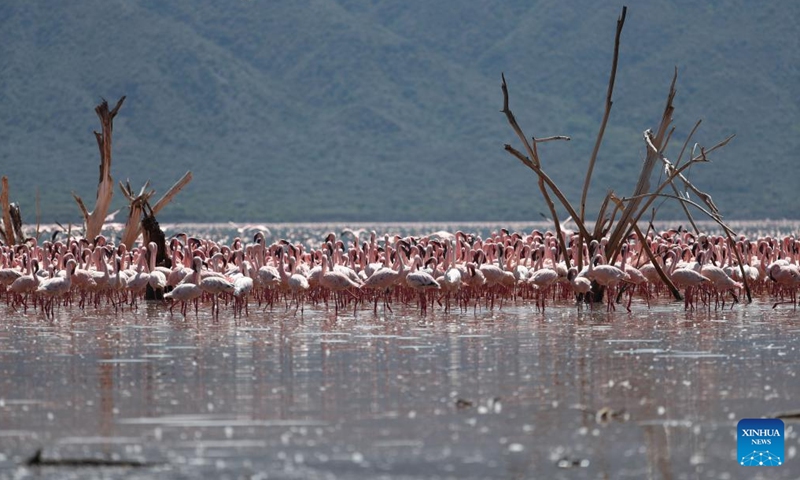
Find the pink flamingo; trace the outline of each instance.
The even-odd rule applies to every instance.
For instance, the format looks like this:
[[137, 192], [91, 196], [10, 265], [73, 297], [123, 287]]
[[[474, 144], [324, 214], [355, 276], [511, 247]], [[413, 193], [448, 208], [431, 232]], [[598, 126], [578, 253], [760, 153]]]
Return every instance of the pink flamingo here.
[[198, 299], [204, 292], [197, 284], [200, 278], [201, 260], [199, 257], [195, 257], [193, 261], [192, 273], [187, 277], [187, 281], [176, 286], [169, 292], [164, 295], [164, 300], [171, 300], [170, 311], [171, 316], [174, 307], [175, 301], [181, 301], [181, 312], [185, 319], [187, 312], [187, 307], [189, 302], [194, 301], [195, 305], [195, 314], [198, 315]]
[[209, 294], [212, 302], [211, 309], [212, 317], [219, 319], [219, 313], [220, 309], [219, 302], [219, 296], [233, 294], [235, 290], [235, 287], [233, 283], [223, 276], [219, 275], [210, 275], [201, 279], [198, 285], [202, 291]]
[[537, 293], [537, 301], [536, 306], [538, 310], [541, 306], [542, 313], [544, 314], [546, 298], [549, 294], [552, 287], [555, 284], [559, 277], [558, 273], [555, 269], [543, 267], [544, 255], [544, 245], [539, 250], [540, 255], [535, 265], [533, 273], [530, 274], [528, 282], [535, 286]]
[[427, 313], [427, 304], [426, 291], [432, 289], [438, 290], [441, 288], [439, 283], [428, 273], [418, 269], [422, 262], [419, 256], [414, 255], [411, 260], [411, 270], [406, 277], [406, 284], [413, 290], [419, 293], [419, 305], [423, 314]]
[[732, 295], [735, 303], [739, 301], [733, 289], [738, 289], [743, 288], [743, 284], [736, 281], [727, 274], [724, 269], [724, 264], [722, 267], [706, 263], [707, 259], [712, 257], [713, 254], [703, 254], [703, 260], [700, 273], [710, 280], [712, 286], [715, 292], [715, 309], [719, 306], [721, 292], [722, 294], [722, 307], [724, 310], [724, 293], [729, 291]]
[[589, 267], [586, 273], [587, 278], [595, 281], [600, 285], [606, 288], [607, 306], [607, 311], [615, 310], [614, 302], [616, 294], [616, 287], [621, 283], [630, 281], [629, 275], [616, 266], [603, 264], [594, 265], [603, 259], [602, 255], [598, 253], [594, 257], [593, 261], [589, 262]]
[[300, 302], [304, 303], [304, 293], [310, 288], [308, 280], [305, 276], [295, 272], [296, 260], [294, 257], [289, 257], [289, 264], [290, 272], [287, 273], [284, 268], [284, 257], [287, 251], [283, 250], [279, 257], [279, 265], [278, 270], [282, 281], [291, 293], [292, 299], [296, 306], [295, 311], [295, 315], [298, 309], [303, 313], [303, 307]]
[[[396, 260], [393, 266], [389, 266], [390, 258], [390, 248], [387, 243], [385, 250], [384, 265], [376, 270], [368, 277], [364, 283], [364, 287], [369, 289], [383, 291], [384, 308], [392, 311], [390, 304], [389, 297], [392, 288], [398, 284], [403, 275], [405, 265], [400, 259], [399, 251], [396, 254]], [[378, 296], [376, 295], [374, 301], [374, 313], [377, 313]]]
[[447, 256], [443, 265], [444, 273], [441, 277], [440, 285], [445, 295], [445, 312], [449, 312], [450, 308], [450, 296], [455, 295], [460, 306], [460, 300], [458, 300], [459, 293], [463, 284], [462, 279], [462, 272], [456, 264], [455, 251], [452, 240], [447, 238]]
[[768, 268], [767, 273], [769, 278], [779, 286], [789, 292], [790, 300], [781, 302], [776, 302], [773, 306], [774, 309], [778, 304], [792, 303], [796, 310], [797, 304], [797, 290], [800, 285], [800, 270], [796, 265], [785, 263], [773, 262]]
[[66, 266], [66, 273], [64, 277], [57, 276], [41, 282], [36, 291], [37, 295], [41, 295], [47, 299], [43, 307], [46, 317], [54, 318], [53, 304], [54, 299], [65, 296], [70, 292], [72, 285], [72, 277], [77, 264], [74, 259], [68, 259]]
[[[245, 315], [249, 316], [248, 303], [248, 297], [254, 287], [254, 281], [251, 276], [250, 267], [250, 262], [240, 257], [241, 273], [239, 276], [235, 277], [233, 282], [234, 286], [233, 295], [235, 300], [234, 311], [236, 315], [237, 310], [240, 317], [242, 309], [243, 307], [245, 311]], [[243, 253], [240, 249], [239, 255], [243, 257]]]
[[576, 296], [576, 300], [580, 308], [585, 297], [591, 290], [591, 281], [584, 276], [579, 275], [579, 273], [576, 267], [571, 267], [568, 271], [567, 278]]
[[685, 303], [685, 309], [695, 310], [695, 293], [698, 288], [710, 284], [710, 280], [690, 266], [689, 268], [676, 268], [678, 263], [673, 251], [669, 252], [673, 259], [668, 275], [677, 287], [685, 287], [684, 297]]
[[[319, 280], [320, 286], [329, 290], [334, 293], [335, 310], [335, 314], [338, 315], [338, 307], [340, 302], [344, 305], [342, 294], [350, 289], [360, 290], [361, 285], [352, 280], [349, 275], [340, 270], [331, 269], [331, 257], [326, 253], [323, 259]], [[350, 294], [355, 298], [356, 296], [351, 293]]]
[[35, 258], [28, 261], [27, 258], [23, 258], [23, 263], [27, 263], [27, 274], [19, 277], [9, 286], [9, 291], [15, 295], [15, 304], [22, 303], [23, 307], [23, 312], [27, 313], [27, 301], [30, 294], [35, 294], [40, 282], [38, 275], [39, 267], [38, 262]]

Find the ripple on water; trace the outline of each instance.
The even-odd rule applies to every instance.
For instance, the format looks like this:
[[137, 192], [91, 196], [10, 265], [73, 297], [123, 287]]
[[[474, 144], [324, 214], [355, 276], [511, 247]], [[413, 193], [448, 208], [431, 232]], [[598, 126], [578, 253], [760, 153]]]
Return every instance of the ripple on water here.
[[[672, 303], [643, 317], [622, 312], [581, 314], [571, 305], [553, 305], [545, 316], [521, 304], [488, 312], [444, 314], [436, 310], [423, 318], [412, 308], [398, 304], [393, 315], [373, 315], [371, 310], [335, 317], [322, 306], [308, 307], [303, 315], [258, 312], [242, 318], [170, 320], [162, 303], [152, 303], [136, 312], [107, 313], [73, 322], [67, 309], [49, 329], [5, 327], [0, 358], [0, 478], [29, 477], [32, 470], [20, 464], [38, 448], [67, 458], [98, 457], [108, 454], [162, 462], [152, 469], [106, 469], [94, 476], [106, 478], [249, 478], [261, 473], [271, 478], [568, 478], [695, 478], [700, 467], [708, 478], [739, 478], [742, 472], [730, 456], [737, 418], [786, 412], [788, 428], [800, 394], [796, 373], [800, 352], [792, 342], [799, 325], [795, 313], [764, 302], [724, 311], [726, 324], [714, 323], [715, 312], [686, 312]], [[38, 472], [45, 478], [82, 478], [88, 469], [49, 467]], [[44, 320], [18, 317], [6, 309], [7, 325]], [[780, 480], [797, 477], [790, 468], [769, 472]], [[118, 328], [136, 324], [160, 325], [156, 328]], [[750, 373], [757, 357], [758, 375]], [[598, 412], [625, 412], [616, 417]]]

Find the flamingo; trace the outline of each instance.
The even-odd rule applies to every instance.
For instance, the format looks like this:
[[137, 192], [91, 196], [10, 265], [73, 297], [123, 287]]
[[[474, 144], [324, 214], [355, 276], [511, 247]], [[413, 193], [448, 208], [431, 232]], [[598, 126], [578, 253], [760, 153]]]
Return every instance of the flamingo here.
[[195, 312], [197, 317], [198, 309], [198, 299], [203, 294], [203, 290], [198, 285], [202, 259], [195, 257], [193, 261], [193, 265], [192, 272], [189, 276], [189, 281], [180, 284], [174, 287], [173, 290], [165, 294], [163, 299], [171, 301], [170, 310], [170, 315], [172, 315], [175, 301], [181, 301], [181, 313], [186, 318], [188, 302], [195, 301]]
[[109, 293], [112, 303], [115, 307], [115, 309], [122, 308], [123, 298], [122, 300], [122, 295], [126, 288], [127, 282], [127, 278], [122, 271], [121, 266], [122, 259], [114, 253], [113, 255], [114, 275], [110, 277], [108, 281]]
[[793, 303], [796, 309], [797, 303], [797, 289], [800, 284], [800, 269], [796, 266], [792, 264], [786, 264], [777, 262], [773, 262], [768, 268], [767, 273], [769, 278], [779, 286], [789, 291], [790, 301], [778, 302], [773, 305], [774, 308], [783, 303]]
[[[274, 290], [281, 285], [280, 275], [277, 268], [272, 265], [266, 265], [266, 256], [264, 258], [264, 265], [260, 266], [256, 274], [256, 279], [261, 286], [268, 305], [272, 305], [274, 300]], [[263, 246], [260, 245], [261, 255], [265, 255], [263, 251]]]
[[456, 266], [455, 253], [455, 249], [453, 245], [452, 239], [448, 238], [447, 241], [448, 248], [447, 255], [447, 260], [444, 266], [445, 271], [441, 278], [440, 286], [445, 293], [446, 298], [445, 305], [445, 312], [450, 311], [450, 297], [453, 293], [457, 298], [462, 285], [462, 271]]
[[223, 276], [211, 275], [201, 279], [198, 285], [202, 291], [209, 294], [212, 302], [211, 311], [212, 317], [219, 318], [219, 295], [224, 295], [233, 294], [235, 290], [235, 287], [233, 283]]
[[429, 273], [418, 270], [422, 262], [421, 258], [414, 254], [411, 260], [411, 270], [406, 277], [405, 281], [408, 286], [419, 294], [419, 305], [423, 314], [427, 313], [427, 304], [426, 291], [430, 289], [440, 290], [441, 286]]
[[[550, 291], [551, 287], [555, 284], [559, 277], [558, 273], [555, 269], [542, 267], [543, 263], [544, 257], [540, 256], [537, 261], [533, 271], [528, 278], [528, 282], [536, 288], [537, 292], [537, 301], [536, 305], [537, 309], [540, 307], [543, 314], [545, 310], [545, 304], [546, 298]], [[543, 245], [540, 249], [540, 253], [545, 249]]]
[[589, 267], [586, 273], [587, 278], [596, 282], [600, 285], [606, 288], [607, 304], [607, 311], [615, 310], [614, 302], [615, 296], [616, 286], [623, 282], [629, 282], [630, 278], [628, 274], [616, 266], [603, 264], [594, 265], [603, 259], [602, 255], [598, 253], [594, 256], [593, 261], [589, 262]]
[[685, 309], [695, 310], [695, 304], [694, 295], [697, 288], [709, 284], [710, 280], [694, 269], [692, 264], [689, 268], [676, 268], [678, 263], [674, 251], [669, 254], [674, 257], [668, 275], [677, 287], [685, 287], [684, 297], [685, 303]]
[[162, 294], [167, 285], [167, 275], [171, 274], [172, 270], [164, 267], [157, 267], [156, 264], [158, 249], [156, 242], [149, 242], [148, 246], [149, 262], [149, 273], [148, 284], [156, 293], [157, 297], [160, 291]]
[[513, 284], [517, 281], [512, 272], [508, 272], [504, 270], [504, 250], [502, 245], [498, 244], [495, 247], [498, 258], [498, 264], [482, 264], [478, 267], [484, 275], [486, 281], [485, 285], [490, 294], [491, 307], [493, 308], [495, 298], [496, 290]]
[[55, 299], [67, 295], [72, 287], [72, 277], [78, 263], [73, 259], [68, 259], [66, 266], [66, 272], [64, 277], [57, 276], [40, 283], [36, 291], [37, 295], [41, 295], [47, 298], [47, 300], [43, 307], [46, 317], [54, 318], [53, 303]]
[[279, 257], [279, 265], [278, 270], [282, 281], [290, 291], [292, 296], [292, 299], [296, 305], [295, 314], [299, 308], [303, 314], [301, 302], [301, 298], [309, 288], [309, 283], [307, 277], [295, 272], [296, 259], [292, 257], [289, 258], [290, 273], [287, 273], [284, 268], [284, 257], [287, 251], [283, 250]]
[[334, 292], [335, 310], [335, 314], [338, 314], [339, 301], [343, 292], [350, 288], [360, 290], [361, 285], [357, 283], [342, 271], [331, 268], [331, 257], [325, 252], [319, 279], [320, 286]]
[[[724, 292], [730, 291], [733, 297], [735, 303], [739, 301], [733, 289], [743, 288], [743, 284], [736, 281], [728, 275], [722, 267], [706, 263], [703, 261], [700, 273], [709, 279], [715, 292], [715, 309], [719, 303], [720, 291], [723, 295], [722, 306], [724, 310]], [[704, 253], [703, 260], [707, 259]]]
[[[22, 276], [22, 272], [15, 268], [10, 267], [9, 264], [14, 262], [11, 260], [7, 259], [6, 255], [0, 254], [0, 259], [2, 259], [2, 267], [0, 267], [0, 285], [3, 289], [7, 289], [15, 280]], [[13, 257], [13, 249], [9, 254]]]
[[[390, 304], [389, 295], [393, 287], [399, 284], [404, 272], [404, 264], [400, 259], [400, 255], [395, 247], [396, 259], [394, 266], [389, 265], [391, 254], [387, 235], [384, 256], [384, 263], [382, 267], [374, 271], [364, 282], [364, 287], [373, 290], [379, 290], [383, 292], [384, 308], [392, 311]], [[377, 313], [378, 296], [375, 296], [374, 305], [374, 313]]]
[[137, 308], [136, 298], [144, 292], [150, 280], [150, 275], [145, 270], [147, 260], [145, 254], [146, 249], [143, 247], [139, 249], [139, 254], [136, 268], [132, 277], [128, 278], [126, 285], [126, 290], [131, 294], [130, 304], [132, 308]]
[[623, 244], [621, 251], [622, 260], [618, 267], [628, 275], [628, 283], [630, 284], [630, 288], [628, 297], [627, 310], [629, 312], [631, 311], [630, 307], [632, 302], [633, 294], [636, 287], [643, 286], [645, 291], [645, 297], [648, 308], [650, 307], [648, 290], [646, 285], [648, 281], [647, 277], [638, 269], [632, 266], [628, 261], [628, 252], [629, 248], [628, 244]]
[[591, 290], [591, 281], [584, 276], [579, 275], [579, 273], [576, 267], [571, 267], [568, 271], [567, 278], [575, 294], [579, 306], [581, 305], [583, 300]]
[[[482, 271], [478, 268], [476, 264], [472, 262], [469, 262], [465, 264], [467, 274], [462, 278], [467, 287], [464, 302], [466, 307], [469, 301], [469, 295], [474, 294], [476, 297], [483, 288], [486, 283], [485, 277]], [[478, 302], [477, 298], [474, 307], [474, 311], [477, 311]]]
[[244, 259], [241, 263], [242, 273], [234, 279], [234, 287], [233, 294], [235, 301], [234, 312], [238, 311], [240, 317], [242, 308], [244, 306], [245, 314], [249, 316], [248, 305], [248, 297], [254, 286], [254, 282], [250, 274], [250, 263]]
[[[15, 294], [15, 304], [22, 303], [23, 307], [23, 312], [27, 313], [27, 300], [29, 295], [36, 292], [40, 282], [38, 275], [39, 268], [38, 261], [34, 258], [27, 262], [27, 274], [19, 277], [8, 287], [10, 292]], [[24, 263], [28, 260], [24, 257], [23, 262]]]

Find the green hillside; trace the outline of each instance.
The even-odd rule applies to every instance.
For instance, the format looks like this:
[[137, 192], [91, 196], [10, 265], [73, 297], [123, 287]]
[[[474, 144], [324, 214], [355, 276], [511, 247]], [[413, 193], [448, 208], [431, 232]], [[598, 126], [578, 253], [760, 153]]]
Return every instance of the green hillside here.
[[[189, 169], [195, 179], [160, 216], [161, 221], [332, 221], [531, 220], [545, 210], [533, 174], [502, 150], [516, 139], [501, 112], [500, 72], [505, 72], [511, 91], [511, 107], [530, 136], [569, 135], [573, 140], [542, 145], [543, 164], [571, 199], [578, 200], [586, 165], [602, 115], [616, 20], [622, 5], [581, 0], [573, 2], [516, 0], [367, 2], [348, 0], [126, 2], [110, 0], [79, 2], [4, 2], [0, 7], [0, 174], [9, 176], [12, 199], [21, 203], [26, 221], [33, 221], [34, 199], [38, 188], [43, 221], [78, 222], [81, 218], [69, 192], [75, 191], [91, 204], [96, 190], [98, 154], [92, 131], [100, 127], [93, 110], [102, 96], [114, 103], [122, 94], [128, 97], [115, 123], [113, 177], [139, 186], [149, 179], [161, 193]], [[623, 194], [632, 190], [644, 152], [641, 133], [657, 124], [674, 67], [679, 71], [673, 156], [696, 121], [704, 121], [694, 140], [707, 147], [735, 132], [737, 138], [708, 164], [694, 169], [689, 175], [709, 191], [728, 218], [797, 218], [794, 158], [800, 142], [800, 36], [795, 32], [800, 10], [797, 2], [673, 2], [639, 2], [630, 6], [623, 36], [614, 107], [589, 198], [596, 204], [609, 187]], [[114, 206], [125, 205], [116, 191]], [[662, 216], [679, 216], [674, 208]]]

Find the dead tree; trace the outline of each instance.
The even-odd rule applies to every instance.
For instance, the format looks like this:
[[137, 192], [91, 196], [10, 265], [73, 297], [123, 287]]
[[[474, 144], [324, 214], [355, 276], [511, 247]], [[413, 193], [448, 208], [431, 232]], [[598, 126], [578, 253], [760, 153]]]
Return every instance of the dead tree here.
[[[612, 97], [619, 55], [620, 39], [625, 20], [627, 8], [623, 7], [622, 12], [617, 22], [612, 66], [605, 103], [605, 112], [589, 162], [581, 198], [579, 212], [573, 207], [550, 177], [545, 173], [537, 147], [543, 140], [558, 139], [569, 140], [569, 137], [561, 136], [529, 140], [518, 124], [509, 106], [509, 95], [505, 75], [502, 76], [503, 112], [512, 128], [524, 146], [524, 153], [507, 144], [505, 149], [538, 175], [540, 190], [551, 213], [562, 252], [567, 252], [551, 193], [576, 223], [580, 252], [583, 244], [608, 236], [604, 254], [609, 261], [613, 261], [632, 232], [642, 235], [637, 223], [657, 198], [673, 198], [679, 201], [688, 216], [688, 206], [695, 207], [715, 221], [725, 232], [731, 243], [736, 235], [722, 220], [722, 216], [710, 196], [702, 192], [687, 179], [684, 172], [694, 164], [706, 162], [709, 153], [727, 144], [733, 136], [727, 138], [708, 150], [701, 148], [698, 155], [694, 150], [687, 163], [680, 163], [687, 144], [697, 128], [697, 124], [686, 140], [677, 161], [673, 164], [664, 154], [674, 131], [672, 124], [677, 70], [673, 76], [661, 121], [655, 131], [647, 130], [642, 134], [647, 153], [643, 163], [635, 190], [631, 196], [622, 198], [609, 191], [601, 205], [594, 227], [591, 231], [586, 227], [585, 205], [592, 174], [613, 103]], [[645, 252], [663, 280], [676, 298], [680, 300], [680, 294], [655, 260], [652, 253], [645, 247]], [[651, 188], [650, 178], [656, 167], [664, 164], [667, 178], [655, 188]], [[706, 205], [708, 210], [688, 199], [688, 190], [699, 197]], [[660, 192], [669, 186], [677, 195], [668, 195]], [[684, 185], [684, 195], [678, 194], [677, 180]], [[748, 299], [751, 299], [749, 287], [744, 279]], [[739, 257], [738, 248], [733, 248], [734, 253]], [[744, 264], [739, 258], [740, 270]], [[695, 223], [689, 214], [689, 222]], [[580, 269], [581, 256], [577, 260]]]
[[[148, 191], [149, 181], [141, 188], [138, 194], [134, 193], [129, 182], [125, 184], [119, 183], [120, 189], [128, 201], [129, 205], [129, 213], [125, 228], [123, 232], [121, 243], [125, 244], [128, 249], [132, 249], [137, 239], [142, 233], [147, 231], [145, 220], [149, 217], [155, 218], [155, 215], [161, 211], [193, 178], [190, 170], [183, 176], [157, 201], [155, 205], [151, 208], [149, 202], [152, 197], [155, 193], [155, 190]], [[144, 211], [146, 219], [141, 219]], [[144, 244], [148, 243], [146, 236]], [[163, 245], [159, 245], [159, 249], [163, 248]]]
[[143, 209], [155, 192], [154, 190], [147, 191], [149, 185], [149, 181], [142, 187], [138, 194], [134, 194], [129, 181], [123, 185], [121, 181], [119, 185], [122, 192], [128, 201], [129, 205], [129, 213], [120, 243], [125, 245], [128, 250], [132, 249], [140, 231], [140, 222]]
[[4, 175], [2, 178], [2, 186], [0, 190], [0, 207], [2, 210], [2, 224], [3, 226], [0, 232], [3, 242], [8, 245], [15, 245], [15, 239], [14, 230], [11, 218], [9, 200], [9, 195], [8, 178]]
[[113, 180], [111, 173], [113, 120], [121, 107], [126, 97], [122, 96], [111, 111], [105, 99], [94, 109], [101, 122], [101, 132], [94, 131], [100, 152], [99, 180], [95, 206], [94, 210], [90, 214], [81, 198], [73, 192], [73, 196], [82, 212], [85, 224], [85, 238], [94, 238], [100, 234], [106, 218], [113, 195]]

